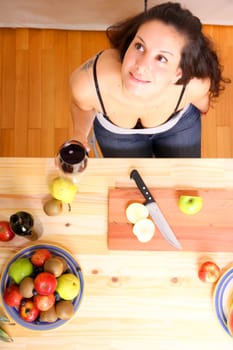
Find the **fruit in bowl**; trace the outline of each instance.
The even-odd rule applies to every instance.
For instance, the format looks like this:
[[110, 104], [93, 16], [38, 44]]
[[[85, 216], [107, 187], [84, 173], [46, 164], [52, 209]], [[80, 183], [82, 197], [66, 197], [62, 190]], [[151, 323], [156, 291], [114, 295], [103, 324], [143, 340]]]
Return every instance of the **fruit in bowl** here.
[[24, 257], [26, 258], [19, 258], [12, 263], [9, 268], [9, 275], [11, 278], [16, 284], [20, 284], [20, 283], [25, 277], [30, 276], [33, 272], [33, 265], [30, 260], [31, 259]]
[[12, 307], [19, 307], [23, 298], [22, 294], [20, 293], [19, 286], [15, 284], [12, 284], [7, 287], [4, 292], [4, 300], [6, 304]]
[[79, 293], [80, 289], [80, 280], [73, 274], [69, 273], [61, 275], [58, 279], [58, 281], [56, 290], [62, 299], [67, 300], [71, 300], [76, 297]]
[[39, 295], [39, 294], [34, 296], [33, 300], [33, 304], [41, 311], [48, 311], [55, 303], [55, 296], [52, 292], [51, 294], [45, 295]]
[[[3, 303], [7, 314], [17, 323], [26, 328], [34, 330], [48, 330], [56, 328], [70, 320], [78, 309], [83, 295], [84, 284], [82, 270], [77, 262], [68, 251], [60, 247], [49, 244], [35, 244], [20, 250], [7, 264], [2, 274], [0, 284]], [[69, 300], [69, 304], [64, 302]]]
[[19, 314], [22, 319], [23, 320], [27, 322], [32, 322], [36, 320], [40, 313], [40, 311], [31, 299], [26, 299], [22, 301], [20, 306], [19, 309]]
[[57, 281], [56, 277], [52, 273], [44, 271], [45, 272], [41, 272], [35, 277], [34, 282], [35, 291], [40, 295], [42, 296], [45, 295], [45, 296], [51, 294], [55, 292], [57, 285]]

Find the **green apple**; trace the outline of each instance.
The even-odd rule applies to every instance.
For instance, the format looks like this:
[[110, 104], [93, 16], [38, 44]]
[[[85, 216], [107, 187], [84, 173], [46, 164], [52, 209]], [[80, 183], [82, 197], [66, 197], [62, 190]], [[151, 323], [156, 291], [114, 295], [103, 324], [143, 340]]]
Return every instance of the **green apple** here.
[[57, 178], [53, 179], [50, 185], [50, 191], [52, 196], [56, 199], [68, 204], [72, 203], [75, 197], [77, 190], [77, 186], [75, 186], [71, 179], [66, 178], [62, 177], [55, 177]]
[[64, 274], [57, 278], [57, 282], [58, 282], [56, 290], [60, 297], [65, 300], [71, 300], [73, 299], [79, 294], [80, 290], [80, 281], [78, 277], [71, 273], [66, 273], [68, 274]]
[[25, 277], [30, 276], [33, 272], [33, 265], [30, 260], [29, 258], [20, 258], [16, 260], [10, 265], [8, 272], [9, 276], [16, 282], [14, 283], [20, 284], [20, 283]]
[[197, 213], [202, 209], [203, 205], [203, 199], [199, 196], [193, 196], [185, 195], [181, 195], [179, 198], [178, 205], [180, 210], [184, 213], [190, 215], [196, 214]]

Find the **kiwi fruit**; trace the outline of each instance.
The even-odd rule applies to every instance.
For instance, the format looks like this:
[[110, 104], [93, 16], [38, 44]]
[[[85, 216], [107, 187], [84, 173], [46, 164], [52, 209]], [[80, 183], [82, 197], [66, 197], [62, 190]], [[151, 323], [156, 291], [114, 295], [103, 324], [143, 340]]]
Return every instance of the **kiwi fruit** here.
[[64, 258], [60, 256], [56, 256], [56, 258], [60, 260], [62, 262], [63, 266], [63, 272], [65, 272], [68, 268], [67, 262], [66, 262]]
[[51, 308], [45, 311], [40, 311], [40, 320], [41, 322], [45, 322], [52, 323], [56, 321], [58, 317], [55, 310], [55, 306], [53, 305]]
[[63, 272], [64, 265], [63, 264], [61, 260], [54, 256], [46, 260], [44, 264], [44, 271], [52, 273], [55, 277], [59, 277]]
[[71, 301], [69, 300], [61, 300], [56, 303], [55, 308], [58, 319], [59, 318], [63, 320], [67, 320], [71, 318], [74, 314], [74, 307]]
[[62, 201], [58, 200], [54, 198], [53, 198], [51, 199], [50, 199], [46, 202], [45, 203], [43, 207], [44, 212], [49, 216], [55, 216], [61, 214], [63, 207]]
[[21, 295], [25, 298], [31, 298], [33, 296], [34, 284], [33, 278], [28, 276], [29, 277], [25, 277], [21, 282], [19, 286], [19, 291]]

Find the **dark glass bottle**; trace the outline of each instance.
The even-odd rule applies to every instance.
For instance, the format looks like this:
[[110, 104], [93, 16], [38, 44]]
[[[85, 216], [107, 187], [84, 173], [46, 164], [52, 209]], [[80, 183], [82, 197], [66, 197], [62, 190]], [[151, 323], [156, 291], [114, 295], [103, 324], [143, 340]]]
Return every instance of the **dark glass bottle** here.
[[10, 226], [12, 230], [15, 234], [26, 238], [33, 241], [38, 239], [38, 235], [33, 228], [34, 224], [34, 220], [31, 214], [27, 212], [21, 211], [18, 212], [10, 216]]

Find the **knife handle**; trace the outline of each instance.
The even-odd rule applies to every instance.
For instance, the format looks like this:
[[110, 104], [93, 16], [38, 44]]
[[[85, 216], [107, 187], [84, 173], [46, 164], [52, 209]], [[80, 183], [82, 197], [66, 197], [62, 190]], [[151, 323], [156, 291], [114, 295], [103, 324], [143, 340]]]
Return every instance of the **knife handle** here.
[[134, 180], [138, 188], [141, 192], [146, 200], [146, 204], [149, 203], [155, 202], [155, 201], [152, 195], [141, 177], [139, 173], [136, 169], [133, 169], [130, 173], [130, 178]]

